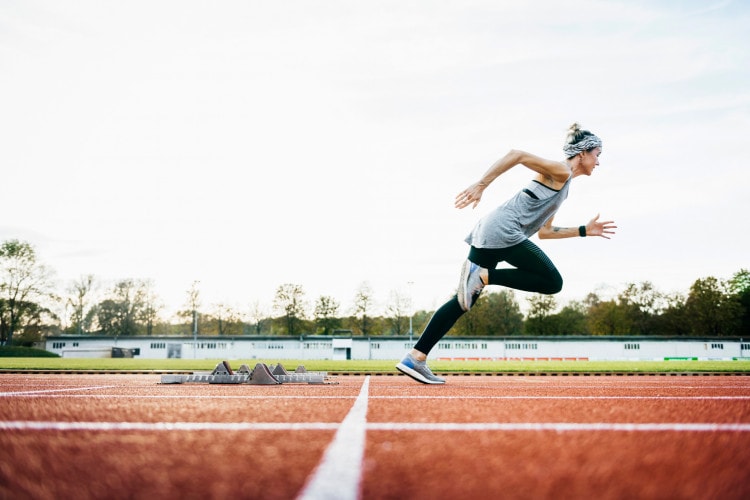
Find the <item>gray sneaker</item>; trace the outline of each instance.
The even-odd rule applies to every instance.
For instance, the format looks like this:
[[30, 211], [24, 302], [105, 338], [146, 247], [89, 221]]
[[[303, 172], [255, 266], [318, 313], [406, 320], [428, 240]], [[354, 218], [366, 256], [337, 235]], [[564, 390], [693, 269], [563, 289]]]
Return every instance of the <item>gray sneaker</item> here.
[[465, 311], [469, 311], [477, 297], [485, 286], [481, 279], [480, 274], [482, 268], [478, 265], [468, 260], [466, 260], [462, 267], [460, 280], [457, 295], [460, 307]]
[[409, 353], [395, 366], [398, 370], [419, 382], [426, 384], [445, 384], [445, 379], [435, 376], [428, 367], [425, 361], [418, 361], [410, 354]]

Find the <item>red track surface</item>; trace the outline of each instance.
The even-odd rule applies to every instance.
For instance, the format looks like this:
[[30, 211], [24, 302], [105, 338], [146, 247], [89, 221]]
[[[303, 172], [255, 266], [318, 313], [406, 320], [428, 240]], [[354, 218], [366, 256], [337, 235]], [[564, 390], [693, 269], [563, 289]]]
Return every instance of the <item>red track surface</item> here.
[[211, 385], [160, 385], [158, 375], [7, 375], [0, 375], [0, 498], [296, 498], [315, 472], [342, 421], [358, 399], [366, 402], [366, 437], [361, 463], [346, 464], [356, 471], [361, 467], [359, 491], [341, 490], [344, 497], [385, 498], [750, 498], [750, 377], [449, 377], [446, 386], [421, 386], [404, 377], [371, 377], [363, 388], [364, 377], [337, 377], [338, 385], [227, 386]]

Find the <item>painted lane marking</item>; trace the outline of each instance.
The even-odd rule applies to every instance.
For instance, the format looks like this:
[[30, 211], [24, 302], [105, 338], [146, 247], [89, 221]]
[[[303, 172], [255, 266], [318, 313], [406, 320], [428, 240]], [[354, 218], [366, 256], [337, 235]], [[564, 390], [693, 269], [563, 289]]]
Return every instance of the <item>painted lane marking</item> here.
[[[106, 386], [98, 386], [80, 387], [60, 389], [32, 390], [27, 391], [5, 392], [0, 392], [0, 397], [23, 396], [27, 396], [46, 395], [52, 393], [75, 391], [85, 391], [116, 388], [118, 386], [108, 385]], [[66, 395], [63, 397], [93, 397], [90, 395]]]
[[65, 399], [81, 398], [98, 399], [114, 399], [118, 398], [129, 399], [210, 399], [266, 400], [303, 399], [301, 400], [318, 399], [328, 400], [341, 399], [356, 399], [356, 396], [302, 396], [280, 395], [257, 396], [223, 395], [195, 395], [191, 394], [177, 395], [137, 395], [115, 394], [76, 394], [70, 395], [48, 394], [33, 394], [17, 393], [13, 395], [30, 398], [43, 398], [52, 399], [56, 398]]
[[331, 443], [324, 453], [323, 459], [305, 485], [297, 498], [301, 500], [347, 500], [359, 498], [362, 464], [364, 453], [367, 422], [368, 392], [370, 377], [366, 376], [359, 394], [350, 411], [342, 422]]
[[0, 421], [0, 430], [77, 431], [257, 431], [336, 430], [340, 428], [340, 423], [311, 422], [307, 423], [285, 423], [239, 422], [235, 423], [199, 422], [65, 422], [43, 421]]
[[523, 400], [605, 400], [620, 399], [627, 400], [631, 399], [636, 400], [649, 400], [647, 399], [659, 400], [749, 400], [750, 396], [524, 396], [519, 396], [371, 396], [370, 399], [405, 399], [448, 400], [474, 399], [483, 400], [512, 400], [516, 399]]
[[[606, 423], [602, 422], [582, 423], [491, 423], [408, 423], [383, 422], [358, 424], [359, 430], [376, 431], [542, 431], [570, 432], [577, 431], [679, 432], [750, 432], [750, 423]], [[325, 431], [340, 430], [344, 423], [315, 422], [301, 423], [244, 422], [232, 423], [196, 422], [66, 422], [40, 421], [0, 421], [0, 430], [7, 431], [173, 431]], [[346, 469], [357, 468], [352, 463], [346, 462]]]
[[367, 430], [408, 431], [553, 431], [558, 432], [581, 431], [615, 431], [638, 432], [656, 431], [665, 432], [750, 432], [750, 423], [731, 423], [727, 424], [711, 423], [370, 423]]
[[[747, 384], [717, 385], [701, 385], [695, 384], [691, 381], [681, 381], [692, 385], [682, 385], [679, 380], [657, 381], [650, 383], [645, 381], [623, 380], [610, 383], [599, 383], [585, 384], [574, 381], [567, 383], [543, 378], [533, 382], [522, 382], [500, 379], [494, 381], [498, 384], [488, 384], [486, 379], [477, 380], [463, 379], [456, 377], [456, 379], [449, 378], [447, 383], [439, 388], [460, 387], [495, 389], [499, 387], [505, 388], [522, 389], [536, 388], [540, 387], [566, 389], [572, 388], [585, 389], [614, 389], [626, 387], [630, 389], [651, 389], [666, 388], [689, 389], [725, 389], [729, 388], [742, 389], [750, 389], [750, 379]], [[386, 387], [390, 388], [401, 389], [406, 385], [414, 385], [414, 381], [406, 381], [402, 384], [391, 383], [387, 385], [381, 384], [377, 387], [382, 388]]]

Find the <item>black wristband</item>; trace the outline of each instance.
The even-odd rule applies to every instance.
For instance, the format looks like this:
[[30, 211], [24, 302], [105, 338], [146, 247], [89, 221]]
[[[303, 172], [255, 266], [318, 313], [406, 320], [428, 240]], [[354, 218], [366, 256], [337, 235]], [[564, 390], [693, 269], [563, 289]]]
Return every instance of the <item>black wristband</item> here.
[[580, 227], [579, 225], [579, 235], [582, 237], [586, 237], [586, 227], [585, 225], [581, 225]]

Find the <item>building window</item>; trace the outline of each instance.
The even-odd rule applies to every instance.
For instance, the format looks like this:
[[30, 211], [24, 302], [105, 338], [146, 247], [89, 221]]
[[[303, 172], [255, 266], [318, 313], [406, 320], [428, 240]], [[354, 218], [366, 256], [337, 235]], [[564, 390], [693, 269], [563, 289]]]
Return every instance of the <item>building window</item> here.
[[323, 342], [306, 342], [304, 343], [303, 344], [303, 349], [329, 349], [332, 347], [332, 343], [328, 342], [329, 343]]
[[538, 350], [538, 343], [505, 343], [505, 349], [514, 350], [519, 350], [523, 349], [528, 350]]
[[60, 349], [66, 346], [66, 343], [64, 342], [53, 342], [53, 349]]
[[723, 350], [724, 347], [723, 343], [712, 343], [711, 346], [712, 349], [718, 349]]
[[639, 350], [640, 348], [640, 344], [636, 343], [626, 343], [625, 345], [625, 349], [628, 350]]
[[455, 343], [453, 347], [457, 349], [477, 349], [478, 345], [477, 343], [465, 342], [467, 343], [457, 343], [459, 342]]
[[488, 349], [488, 345], [487, 343], [465, 342], [456, 342], [451, 344], [450, 342], [444, 342], [436, 344], [438, 349], [484, 349]]
[[207, 349], [226, 349], [226, 343], [208, 342], [200, 344], [200, 348]]

